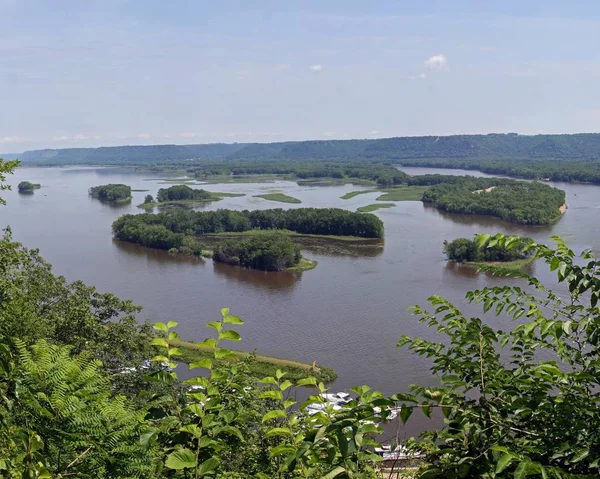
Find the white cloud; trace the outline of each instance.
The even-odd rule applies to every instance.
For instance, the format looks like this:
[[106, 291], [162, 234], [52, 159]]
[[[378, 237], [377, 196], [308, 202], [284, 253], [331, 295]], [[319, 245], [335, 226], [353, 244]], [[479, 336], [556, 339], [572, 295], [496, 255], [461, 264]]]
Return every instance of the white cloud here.
[[52, 138], [52, 141], [65, 141], [69, 140], [69, 137], [67, 136], [57, 136]]
[[311, 65], [309, 68], [310, 70], [315, 72], [319, 72], [323, 70], [323, 66], [320, 64], [314, 64], [316, 65]]
[[440, 71], [446, 69], [448, 66], [448, 61], [446, 57], [441, 54], [431, 56], [431, 57], [424, 62], [425, 68], [429, 70], [436, 71]]
[[151, 138], [151, 135], [147, 133], [141, 133], [137, 135], [137, 138], [142, 139], [147, 139]]
[[81, 141], [90, 139], [90, 137], [85, 135], [79, 134], [78, 134], [73, 137], [73, 139], [76, 141]]
[[277, 64], [279, 65], [275, 65], [273, 68], [274, 71], [285, 71], [290, 69], [290, 65], [288, 64]]
[[179, 136], [183, 138], [194, 138], [199, 136], [199, 134], [191, 132], [182, 132], [184, 133], [179, 133]]
[[408, 78], [411, 80], [423, 80], [427, 78], [427, 75], [424, 73], [419, 73], [421, 74], [409, 76]]
[[6, 136], [1, 139], [0, 138], [0, 143], [18, 143], [25, 142], [29, 141], [29, 139], [24, 137], [14, 136]]
[[337, 135], [337, 132], [333, 131], [328, 131], [323, 133], [324, 136], [329, 138], [334, 137]]

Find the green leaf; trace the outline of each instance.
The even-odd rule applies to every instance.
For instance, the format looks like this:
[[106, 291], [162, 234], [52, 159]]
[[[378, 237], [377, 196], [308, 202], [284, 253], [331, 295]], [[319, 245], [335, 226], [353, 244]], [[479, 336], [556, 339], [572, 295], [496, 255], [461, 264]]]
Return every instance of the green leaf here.
[[231, 308], [225, 307], [220, 310], [221, 315], [223, 318], [229, 315], [230, 309]]
[[244, 440], [243, 436], [241, 432], [238, 428], [231, 426], [224, 426], [220, 428], [220, 433], [223, 433], [235, 436], [241, 441], [244, 442]]
[[346, 472], [346, 469], [340, 466], [339, 466], [334, 469], [325, 475], [320, 477], [322, 478], [320, 479], [332, 479]]
[[205, 347], [213, 349], [217, 347], [218, 345], [217, 341], [213, 338], [207, 338], [205, 341], [197, 343], [196, 344], [202, 348], [203, 347]]
[[240, 317], [232, 315], [228, 315], [223, 318], [223, 323], [226, 324], [234, 324], [239, 325], [244, 324], [244, 322]]
[[268, 431], [265, 435], [265, 437], [283, 436], [285, 435], [293, 437], [292, 431], [288, 428], [281, 427], [277, 427]]
[[517, 459], [517, 458], [514, 454], [510, 453], [506, 453], [501, 456], [496, 465], [496, 474], [499, 474], [507, 468], [513, 461]]
[[413, 407], [402, 406], [400, 412], [400, 418], [403, 424], [405, 424], [412, 414], [413, 410]]
[[193, 424], [189, 424], [184, 426], [179, 429], [180, 432], [185, 432], [191, 434], [196, 438], [200, 438], [202, 435], [202, 431], [197, 425]]
[[201, 476], [207, 475], [216, 469], [220, 462], [217, 458], [212, 457], [201, 463], [198, 469], [198, 474]]
[[260, 396], [261, 399], [268, 399], [281, 400], [283, 399], [283, 395], [281, 391], [275, 390], [268, 390], [261, 393]]
[[574, 463], [579, 462], [586, 458], [589, 454], [589, 449], [586, 449], [582, 448], [584, 449], [579, 449], [573, 459], [571, 459], [571, 463]]
[[168, 321], [166, 325], [168, 329], [170, 329], [174, 328], [178, 326], [178, 322], [174, 321], [170, 320], [172, 321]]
[[189, 364], [189, 369], [203, 368], [206, 369], [211, 370], [213, 365], [211, 360], [207, 358], [205, 358], [198, 361], [193, 362]]
[[294, 453], [297, 451], [296, 447], [292, 445], [287, 444], [283, 444], [275, 447], [271, 449], [270, 454], [271, 458], [272, 457], [279, 455]]
[[217, 350], [214, 352], [215, 359], [233, 359], [237, 358], [237, 356], [234, 352], [229, 349], [225, 348], [221, 348]]
[[155, 322], [152, 327], [156, 330], [161, 331], [167, 332], [168, 330], [168, 328], [166, 324], [162, 322]]
[[166, 348], [170, 347], [169, 346], [169, 343], [163, 338], [153, 338], [151, 342], [152, 345], [159, 346]]
[[176, 470], [180, 470], [188, 468], [196, 468], [196, 456], [191, 450], [187, 449], [180, 449], [169, 454], [165, 462], [165, 467]]
[[223, 326], [221, 322], [217, 321], [212, 322], [206, 323], [206, 326], [213, 329], [219, 333], [220, 332], [221, 332]]
[[284, 410], [272, 410], [268, 412], [263, 416], [262, 421], [263, 423], [273, 419], [284, 418], [288, 417], [287, 416]]
[[237, 332], [233, 330], [226, 330], [219, 333], [219, 339], [222, 340], [240, 341], [241, 339], [241, 335]]
[[290, 388], [294, 384], [290, 381], [288, 380], [281, 382], [280, 389], [282, 391], [284, 391]]
[[306, 377], [308, 378], [304, 378], [297, 381], [296, 386], [316, 386], [316, 379], [313, 377]]

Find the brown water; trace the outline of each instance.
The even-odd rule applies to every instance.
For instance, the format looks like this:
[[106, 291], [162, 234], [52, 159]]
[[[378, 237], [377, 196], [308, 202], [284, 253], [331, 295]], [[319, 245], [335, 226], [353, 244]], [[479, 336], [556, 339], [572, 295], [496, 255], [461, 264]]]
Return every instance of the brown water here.
[[[440, 294], [461, 305], [466, 313], [479, 314], [479, 309], [462, 303], [466, 291], [513, 280], [499, 279], [446, 263], [442, 253], [442, 241], [488, 231], [529, 235], [539, 241], [547, 241], [550, 235], [562, 235], [572, 247], [600, 249], [600, 186], [559, 184], [567, 193], [568, 211], [554, 226], [535, 228], [512, 225], [489, 218], [441, 213], [418, 202], [399, 202], [395, 207], [377, 211], [386, 228], [384, 250], [360, 249], [347, 257], [319, 247], [304, 254], [319, 263], [316, 269], [302, 273], [269, 273], [242, 269], [204, 260], [173, 257], [163, 252], [111, 240], [110, 224], [121, 214], [142, 212], [135, 206], [164, 186], [158, 178], [148, 181], [150, 175], [101, 169], [20, 169], [10, 180], [14, 186], [24, 179], [43, 185], [32, 196], [3, 191], [8, 206], [0, 208], [0, 226], [11, 225], [15, 238], [30, 247], [39, 248], [44, 258], [54, 265], [55, 272], [73, 280], [79, 279], [144, 306], [141, 319], [178, 321], [182, 337], [201, 341], [209, 332], [203, 324], [216, 318], [221, 307], [228, 306], [245, 320], [240, 347], [267, 355], [321, 363], [334, 367], [340, 376], [332, 389], [340, 390], [364, 383], [388, 393], [405, 391], [411, 383], [433, 383], [427, 361], [395, 347], [400, 334], [434, 337], [406, 311], [410, 305], [423, 304], [430, 294]], [[303, 187], [289, 181], [269, 184], [231, 184], [206, 186], [210, 191], [245, 192], [247, 197], [226, 198], [205, 208], [257, 209], [279, 207], [339, 207], [352, 210], [375, 201], [376, 192], [341, 201], [340, 195], [361, 188], [349, 185], [330, 187]], [[88, 197], [88, 187], [107, 183], [124, 183], [150, 192], [135, 192], [132, 203], [113, 207]], [[289, 205], [251, 197], [251, 195], [278, 190], [303, 201], [303, 205]], [[404, 168], [409, 174], [436, 173], [448, 174], [451, 170]], [[536, 267], [541, 278], [551, 281], [552, 277], [540, 264]]]

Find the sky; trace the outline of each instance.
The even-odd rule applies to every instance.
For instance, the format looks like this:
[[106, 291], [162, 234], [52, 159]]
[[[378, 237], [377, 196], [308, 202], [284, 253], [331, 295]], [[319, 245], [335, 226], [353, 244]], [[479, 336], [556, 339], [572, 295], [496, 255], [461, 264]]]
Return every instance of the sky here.
[[304, 0], [188, 0], [0, 0], [0, 152], [20, 152], [31, 149], [140, 144], [171, 144], [251, 142], [507, 132], [526, 134], [600, 132], [600, 2], [577, 0], [469, 0]]

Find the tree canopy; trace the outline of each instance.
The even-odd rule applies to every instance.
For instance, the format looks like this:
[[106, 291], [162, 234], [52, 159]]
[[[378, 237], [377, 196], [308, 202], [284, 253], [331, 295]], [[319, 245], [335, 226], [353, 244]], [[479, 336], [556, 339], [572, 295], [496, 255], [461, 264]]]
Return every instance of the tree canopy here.
[[266, 231], [246, 238], [235, 240], [228, 240], [219, 243], [214, 250], [213, 260], [230, 264], [268, 271], [281, 271], [299, 264], [302, 257], [299, 246], [295, 245], [287, 234], [275, 231]]
[[539, 225], [548, 224], [556, 220], [562, 214], [560, 209], [565, 203], [565, 192], [538, 182], [527, 182], [498, 178], [453, 177], [454, 179], [430, 186], [423, 194], [423, 202], [431, 204], [441, 210], [455, 213], [487, 215], [494, 216], [509, 222], [532, 225]]
[[203, 200], [212, 198], [212, 194], [208, 191], [201, 189], [193, 189], [186, 185], [174, 185], [167, 188], [162, 188], [158, 190], [157, 199], [158, 202], [162, 202], [186, 200]]
[[105, 185], [101, 185], [93, 187], [89, 189], [89, 194], [93, 197], [101, 200], [110, 201], [119, 201], [129, 199], [131, 198], [131, 187], [127, 185], [121, 184], [109, 184]]
[[42, 188], [40, 184], [35, 184], [28, 181], [23, 181], [18, 184], [18, 191], [22, 193], [27, 192], [32, 192], [36, 189]]

